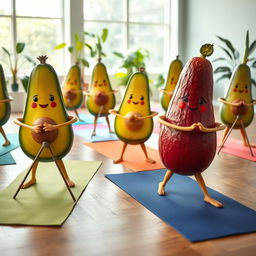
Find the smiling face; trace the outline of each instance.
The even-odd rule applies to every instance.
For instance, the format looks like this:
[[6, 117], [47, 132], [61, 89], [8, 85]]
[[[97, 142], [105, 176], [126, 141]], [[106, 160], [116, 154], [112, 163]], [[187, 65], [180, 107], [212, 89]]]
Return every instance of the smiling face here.
[[[35, 109], [36, 108], [38, 107], [43, 108], [47, 108], [48, 106], [52, 108], [55, 108], [57, 105], [56, 101], [55, 103], [55, 99], [54, 95], [50, 94], [48, 100], [50, 101], [48, 103], [44, 102], [42, 102], [39, 100], [39, 96], [38, 95], [34, 95], [32, 99], [33, 101], [31, 105], [31, 107]], [[46, 103], [47, 104], [42, 104], [42, 103]]]

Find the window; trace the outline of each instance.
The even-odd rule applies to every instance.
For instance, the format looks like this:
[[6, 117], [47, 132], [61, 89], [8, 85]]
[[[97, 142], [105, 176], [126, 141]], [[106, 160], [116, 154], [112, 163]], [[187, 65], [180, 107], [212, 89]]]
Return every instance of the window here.
[[139, 48], [147, 49], [150, 53], [150, 58], [147, 62], [147, 71], [162, 71], [165, 66], [169, 64], [170, 40], [170, 26], [169, 22], [170, 12], [170, 0], [149, 0], [145, 1], [137, 0], [84, 0], [84, 30], [87, 32], [99, 33], [103, 28], [107, 28], [109, 32], [108, 38], [104, 47], [107, 56], [104, 60], [104, 62], [110, 69], [118, 67], [119, 59], [111, 52], [116, 51], [126, 54], [130, 51], [136, 50]]
[[[37, 56], [42, 55], [47, 55], [49, 58], [48, 63], [52, 65], [56, 70], [58, 72], [63, 72], [64, 68], [63, 63], [63, 51], [57, 51], [53, 49], [58, 43], [63, 41], [63, 0], [8, 0], [10, 1], [0, 0], [0, 21], [1, 27], [0, 42], [1, 42], [0, 46], [3, 46], [12, 52], [17, 42], [23, 42], [26, 44], [24, 53], [32, 58], [36, 61]], [[31, 63], [27, 63], [20, 68], [20, 76], [23, 72], [29, 75], [31, 68]]]

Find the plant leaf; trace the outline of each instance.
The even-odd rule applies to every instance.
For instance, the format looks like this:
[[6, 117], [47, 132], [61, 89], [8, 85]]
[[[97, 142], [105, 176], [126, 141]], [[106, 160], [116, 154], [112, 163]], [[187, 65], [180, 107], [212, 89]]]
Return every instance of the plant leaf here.
[[31, 63], [32, 63], [35, 67], [36, 63], [31, 57], [24, 55], [23, 54], [24, 58], [26, 58], [27, 61]]
[[102, 42], [105, 42], [107, 38], [108, 34], [108, 29], [104, 28], [102, 31], [102, 35], [101, 36]]
[[256, 68], [256, 61], [254, 61], [251, 65], [251, 67]]
[[1, 47], [6, 54], [10, 57], [11, 54], [10, 53], [5, 47]]
[[72, 53], [73, 53], [74, 47], [73, 46], [69, 46], [68, 49], [69, 52]]
[[236, 56], [234, 55], [236, 50], [235, 49], [232, 44], [228, 39], [225, 39], [221, 37], [216, 35], [218, 39], [225, 43], [226, 45], [231, 51], [234, 57]]
[[66, 43], [62, 43], [56, 46], [55, 47], [54, 49], [56, 50], [63, 49], [67, 44]]
[[75, 33], [74, 36], [75, 42], [79, 42], [80, 41], [80, 37], [78, 33]]
[[81, 61], [81, 62], [85, 67], [89, 67], [90, 66], [88, 61], [86, 59], [82, 58]]
[[225, 66], [220, 66], [222, 67], [217, 67], [214, 71], [215, 75], [217, 73], [225, 72], [232, 73], [231, 69], [229, 67]]
[[229, 51], [228, 53], [228, 50], [221, 46], [219, 46], [229, 57], [232, 61], [233, 57], [232, 56], [230, 53]]
[[84, 32], [85, 35], [89, 36], [94, 38], [95, 36], [95, 34], [93, 33]]
[[17, 54], [21, 53], [24, 49], [25, 47], [25, 43], [19, 42], [16, 44], [16, 52]]
[[250, 46], [249, 48], [248, 55], [248, 57], [251, 53], [252, 55], [252, 53], [256, 48], [256, 40], [254, 40]]
[[113, 54], [120, 58], [124, 59], [124, 55], [122, 53], [118, 52], [114, 51], [116, 52], [113, 52]]
[[79, 52], [83, 49], [84, 45], [84, 43], [80, 41], [77, 41], [75, 47], [75, 49]]

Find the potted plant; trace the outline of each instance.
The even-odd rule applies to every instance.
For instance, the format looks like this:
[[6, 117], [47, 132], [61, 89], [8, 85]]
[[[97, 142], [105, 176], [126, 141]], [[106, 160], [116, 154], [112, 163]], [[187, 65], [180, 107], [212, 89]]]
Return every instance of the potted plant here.
[[19, 90], [18, 77], [18, 71], [21, 66], [27, 61], [33, 64], [34, 65], [36, 65], [35, 61], [33, 61], [30, 57], [23, 54], [21, 53], [23, 52], [25, 47], [25, 43], [21, 42], [17, 42], [16, 45], [15, 49], [15, 53], [12, 53], [5, 48], [6, 47], [1, 47], [7, 59], [2, 61], [8, 66], [8, 67], [11, 73], [11, 87], [13, 92], [17, 92]]

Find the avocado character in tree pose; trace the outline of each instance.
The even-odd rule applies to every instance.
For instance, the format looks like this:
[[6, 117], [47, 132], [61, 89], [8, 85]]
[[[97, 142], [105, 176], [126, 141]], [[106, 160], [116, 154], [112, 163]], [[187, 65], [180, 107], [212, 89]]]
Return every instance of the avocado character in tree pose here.
[[123, 161], [123, 156], [125, 151], [128, 144], [135, 145], [140, 144], [141, 147], [146, 157], [146, 160], [151, 163], [156, 163], [153, 159], [149, 158], [144, 143], [151, 136], [153, 129], [153, 116], [155, 116], [159, 113], [155, 112], [151, 112], [150, 106], [149, 91], [148, 78], [144, 68], [140, 68], [140, 70], [134, 73], [130, 78], [128, 82], [126, 91], [119, 109], [118, 111], [114, 110], [113, 109], [109, 111], [112, 114], [116, 115], [115, 122], [115, 131], [119, 139], [124, 142], [120, 157], [113, 162], [118, 163]]

